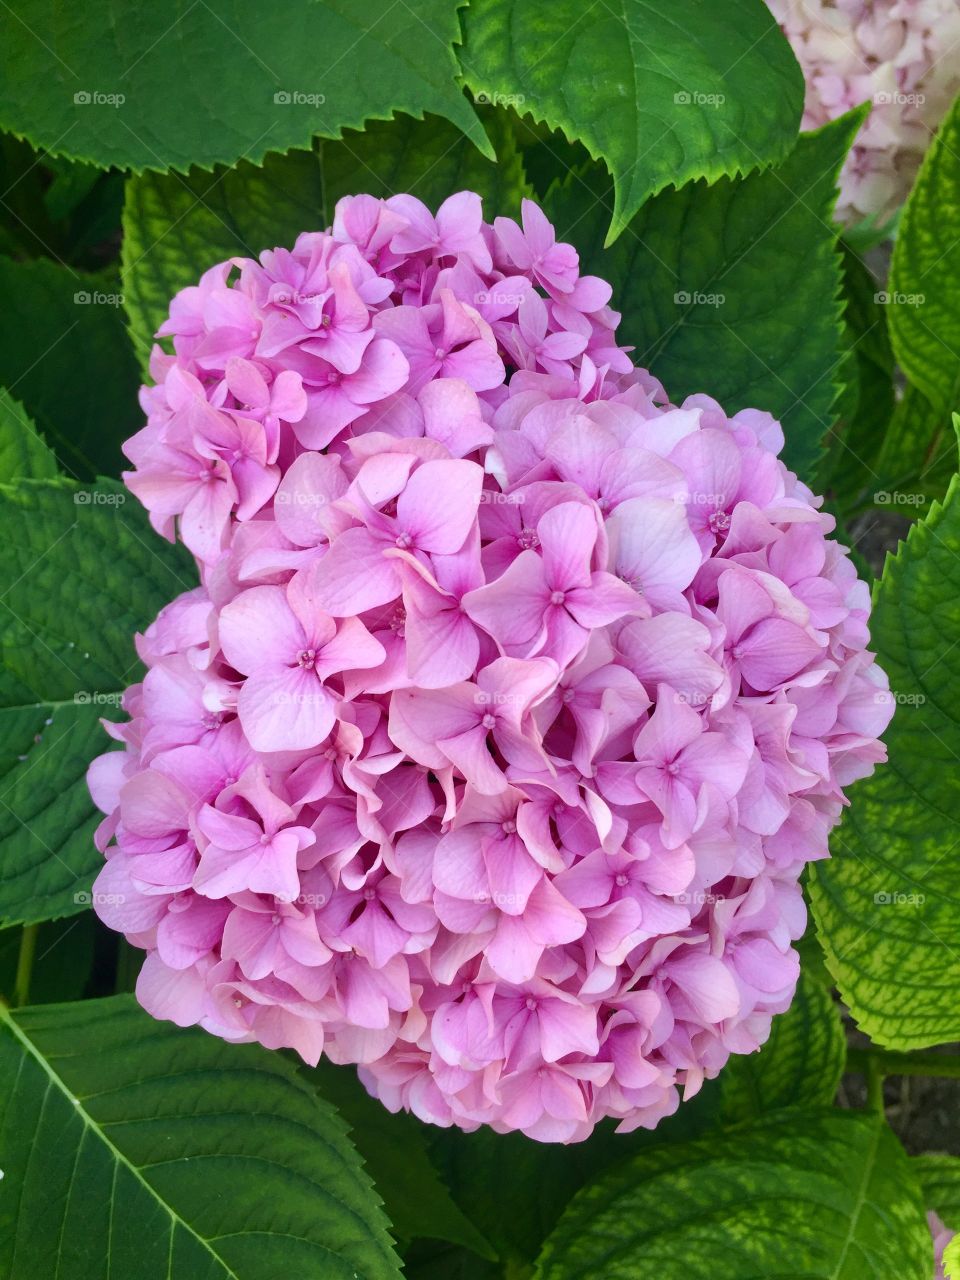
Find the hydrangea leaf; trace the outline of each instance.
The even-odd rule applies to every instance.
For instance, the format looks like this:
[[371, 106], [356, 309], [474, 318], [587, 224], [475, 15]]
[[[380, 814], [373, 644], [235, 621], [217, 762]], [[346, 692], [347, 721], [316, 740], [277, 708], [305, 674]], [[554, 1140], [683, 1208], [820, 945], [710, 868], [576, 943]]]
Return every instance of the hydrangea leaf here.
[[873, 468], [873, 501], [875, 505], [911, 515], [923, 514], [931, 498], [943, 498], [956, 466], [956, 443], [949, 412], [936, 409], [916, 387], [908, 383], [897, 401]]
[[960, 400], [960, 297], [955, 286], [960, 273], [960, 98], [942, 123], [925, 157], [913, 189], [905, 207], [893, 253], [890, 272], [889, 303], [891, 338], [898, 362], [912, 383], [924, 394], [934, 408], [942, 412], [954, 410]]
[[377, 1197], [336, 1111], [317, 1097], [283, 1056], [249, 1045], [230, 1045], [200, 1030], [158, 1025], [126, 995], [102, 1000], [0, 1012], [0, 1143], [4, 1152], [4, 1195], [0, 1200], [0, 1272], [24, 1280], [46, 1280], [57, 1274], [76, 1280], [99, 1280], [106, 1275], [151, 1280], [390, 1280], [400, 1274]]
[[960, 1229], [960, 1158], [944, 1154], [926, 1154], [912, 1159], [911, 1164], [921, 1186], [924, 1202], [927, 1208], [936, 1212], [948, 1227], [953, 1230]]
[[836, 176], [864, 114], [858, 110], [804, 136], [785, 163], [767, 172], [664, 192], [647, 203], [612, 250], [601, 249], [610, 183], [598, 182], [596, 171], [569, 179], [547, 199], [560, 237], [577, 243], [585, 268], [614, 282], [613, 304], [624, 313], [620, 336], [635, 347], [632, 359], [658, 376], [675, 404], [691, 393], [708, 392], [730, 413], [749, 406], [767, 409], [782, 421], [786, 435], [785, 461], [808, 480], [818, 459], [837, 393], [835, 378], [842, 334], [841, 268], [831, 216], [836, 197]]
[[88, 793], [84, 776], [90, 759], [110, 745], [99, 719], [117, 713], [120, 694], [136, 676], [137, 661], [132, 639], [175, 594], [192, 586], [196, 578], [188, 554], [156, 537], [139, 505], [118, 485], [104, 480], [93, 490], [62, 480], [35, 480], [0, 486], [0, 580], [7, 584], [0, 600], [0, 924], [31, 922], [75, 913], [89, 904], [89, 883], [101, 859], [91, 839], [99, 818]]
[[316, 1069], [305, 1073], [307, 1078], [348, 1123], [352, 1140], [360, 1152], [385, 1207], [396, 1235], [402, 1240], [428, 1238], [456, 1243], [493, 1262], [497, 1256], [491, 1245], [454, 1200], [435, 1168], [426, 1143], [426, 1127], [410, 1112], [391, 1113], [380, 1101], [369, 1096], [352, 1068], [335, 1065], [324, 1058]]
[[318, 230], [329, 224], [338, 198], [361, 190], [381, 197], [408, 191], [435, 208], [452, 192], [466, 187], [484, 196], [486, 218], [502, 213], [516, 214], [527, 191], [522, 166], [511, 134], [497, 117], [490, 122], [499, 162], [488, 161], [452, 124], [434, 117], [421, 122], [402, 115], [394, 121], [372, 123], [363, 133], [347, 132], [342, 142], [325, 141], [315, 150], [268, 156], [262, 167], [243, 162], [231, 169], [193, 170], [186, 176], [148, 173], [128, 179], [124, 213], [123, 274], [126, 311], [141, 362], [146, 365], [155, 332], [167, 315], [171, 297], [182, 287], [195, 283], [207, 268], [234, 255], [257, 257], [263, 249], [292, 245], [301, 231]]
[[56, 458], [42, 438], [21, 404], [13, 398], [6, 389], [0, 388], [0, 483], [19, 478], [52, 479], [58, 475]]
[[650, 196], [671, 185], [741, 173], [784, 159], [795, 143], [803, 102], [803, 79], [796, 59], [766, 6], [757, 0], [719, 6], [704, 0], [674, 0], [667, 6], [636, 0], [586, 7], [571, 0], [484, 0], [469, 7], [464, 16], [464, 44], [459, 54], [465, 81], [478, 98], [513, 107], [584, 145], [594, 159], [603, 159], [613, 177], [615, 193], [608, 239], [612, 243]]
[[88, 274], [46, 259], [22, 261], [0, 258], [0, 295], [17, 301], [0, 312], [0, 381], [25, 407], [68, 470], [88, 480], [99, 474], [117, 474], [122, 463], [120, 445], [143, 421], [135, 398], [139, 377], [123, 321], [122, 297], [118, 280], [109, 273]]
[[846, 1050], [845, 1038], [839, 1011], [829, 990], [811, 968], [804, 964], [794, 999], [788, 1011], [774, 1017], [769, 1038], [757, 1053], [733, 1056], [720, 1074], [721, 1118], [728, 1123], [736, 1123], [791, 1105], [817, 1106], [832, 1104], [844, 1069]]
[[360, 16], [348, 0], [311, 0], [293, 10], [242, 0], [192, 4], [174, 12], [162, 4], [139, 5], [135, 16], [111, 0], [95, 0], [82, 11], [62, 8], [51, 0], [22, 0], [15, 21], [7, 23], [0, 58], [0, 126], [54, 154], [139, 172], [230, 164], [242, 158], [258, 163], [268, 153], [307, 145], [314, 134], [337, 137], [343, 127], [360, 127], [369, 118], [389, 118], [394, 111], [433, 112], [453, 120], [482, 150], [490, 147], [479, 122], [457, 84], [453, 44], [459, 37], [458, 0], [420, 0], [415, 9], [391, 0], [370, 0]]
[[[29, 980], [29, 998], [32, 1005], [82, 999], [93, 969], [95, 941], [100, 930], [99, 922], [92, 911], [80, 915], [42, 923], [38, 926], [32, 967]], [[11, 1002], [16, 988], [16, 975], [23, 934], [21, 927], [0, 930], [0, 1001]]]
[[960, 1038], [960, 957], [956, 945], [956, 884], [960, 830], [955, 799], [960, 740], [960, 649], [943, 638], [960, 633], [960, 478], [954, 477], [943, 503], [934, 502], [924, 520], [915, 524], [895, 557], [889, 557], [876, 596], [871, 631], [880, 662], [888, 674], [899, 707], [886, 737], [890, 760], [858, 787], [843, 821], [831, 840], [833, 858], [813, 868], [811, 902], [829, 967], [851, 1012], [872, 1040], [895, 1049], [913, 1049]]
[[931, 1247], [918, 1188], [906, 1157], [890, 1130], [877, 1118], [850, 1112], [794, 1109], [780, 1112], [750, 1127], [713, 1135], [709, 1141], [659, 1146], [623, 1164], [579, 1193], [546, 1243], [536, 1271], [537, 1280], [578, 1280], [585, 1276], [603, 1276], [605, 1280], [737, 1280], [761, 1276], [768, 1280], [930, 1280]]

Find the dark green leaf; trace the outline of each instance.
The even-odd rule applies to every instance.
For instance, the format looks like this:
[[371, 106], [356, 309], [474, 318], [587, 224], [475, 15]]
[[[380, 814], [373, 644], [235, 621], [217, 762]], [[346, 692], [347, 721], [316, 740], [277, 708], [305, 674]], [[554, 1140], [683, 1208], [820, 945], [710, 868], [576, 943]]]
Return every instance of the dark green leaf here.
[[88, 793], [84, 776], [90, 759], [110, 746], [98, 719], [117, 715], [120, 693], [137, 678], [138, 664], [132, 639], [174, 595], [194, 584], [192, 563], [182, 547], [171, 547], [152, 532], [141, 507], [118, 485], [103, 481], [95, 490], [52, 479], [0, 487], [0, 580], [8, 585], [0, 598], [0, 923], [31, 922], [75, 913], [89, 905], [89, 883], [100, 860], [91, 839], [99, 818]]
[[315, 1096], [284, 1057], [252, 1045], [231, 1046], [200, 1030], [156, 1024], [128, 996], [0, 1013], [0, 1144], [4, 1153], [4, 1194], [0, 1199], [0, 1273], [21, 1280], [101, 1280], [106, 1275], [144, 1280], [394, 1280], [400, 1275], [375, 1193], [335, 1111]]
[[795, 142], [803, 100], [803, 80], [794, 56], [766, 6], [755, 0], [720, 7], [707, 0], [673, 0], [668, 7], [635, 0], [586, 7], [571, 0], [477, 0], [466, 11], [464, 47], [459, 54], [465, 80], [477, 99], [512, 107], [582, 143], [594, 158], [604, 160], [616, 185], [609, 240], [620, 234], [646, 200], [666, 186], [742, 173], [784, 158]]

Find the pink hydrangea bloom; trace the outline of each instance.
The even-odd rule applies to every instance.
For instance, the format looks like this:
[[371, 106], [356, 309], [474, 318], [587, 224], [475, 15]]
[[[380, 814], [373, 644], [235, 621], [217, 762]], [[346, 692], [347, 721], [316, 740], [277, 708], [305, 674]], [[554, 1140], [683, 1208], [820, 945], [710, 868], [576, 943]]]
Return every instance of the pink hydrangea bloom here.
[[865, 101], [871, 104], [870, 115], [860, 131], [842, 170], [837, 216], [851, 226], [871, 216], [880, 226], [892, 218], [906, 198], [932, 135], [960, 89], [960, 62], [955, 54], [960, 38], [960, 9], [954, 0], [768, 0], [768, 5], [787, 36], [802, 67], [806, 83], [804, 129], [816, 128]]
[[125, 447], [135, 468], [126, 477], [163, 536], [179, 536], [196, 557], [202, 585], [169, 604], [137, 642], [148, 675], [124, 695], [129, 721], [109, 728], [123, 746], [91, 765], [90, 790], [106, 816], [97, 838], [106, 858], [94, 899], [102, 918], [147, 953], [137, 995], [155, 1017], [358, 1066], [370, 1092], [435, 1124], [518, 1129], [541, 1141], [580, 1141], [607, 1115], [625, 1129], [655, 1125], [735, 1054], [755, 1051], [793, 995], [805, 916], [798, 878], [806, 862], [824, 856], [849, 783], [873, 770], [892, 707], [885, 679], [866, 650], [869, 597], [812, 494], [777, 459], [783, 433], [768, 413], [748, 409], [731, 417], [702, 394], [675, 406], [617, 342], [609, 285], [579, 273], [578, 256], [529, 201], [521, 223], [484, 224], [477, 196], [461, 192], [433, 214], [411, 197], [342, 199], [331, 232], [302, 234], [294, 248], [217, 266], [175, 298], [142, 400], [148, 423]]

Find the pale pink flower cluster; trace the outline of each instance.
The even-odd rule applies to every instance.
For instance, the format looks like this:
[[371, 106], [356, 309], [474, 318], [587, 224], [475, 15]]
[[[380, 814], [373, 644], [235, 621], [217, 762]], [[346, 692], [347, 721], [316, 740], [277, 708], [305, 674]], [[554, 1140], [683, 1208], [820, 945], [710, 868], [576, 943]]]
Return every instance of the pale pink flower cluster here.
[[785, 32], [802, 67], [807, 84], [803, 128], [813, 129], [866, 101], [872, 108], [843, 167], [837, 217], [851, 226], [871, 216], [879, 226], [890, 220], [905, 200], [932, 135], [960, 89], [960, 6], [956, 0], [768, 0], [769, 7]]
[[125, 477], [163, 535], [180, 537], [197, 559], [203, 585], [176, 598], [137, 641], [148, 674], [124, 696], [130, 722], [110, 728], [126, 749], [100, 756], [89, 772], [107, 860], [94, 889], [101, 918], [147, 952], [137, 995], [152, 1014], [240, 1040], [355, 1064], [373, 1094], [439, 1125], [492, 1126], [549, 1141], [579, 1141], [606, 1115], [628, 1128], [654, 1125], [734, 1054], [754, 1051], [793, 996], [805, 913], [797, 877], [807, 861], [825, 856], [847, 783], [872, 771], [892, 706], [885, 679], [866, 650], [869, 595], [809, 491], [777, 459], [782, 430], [767, 413], [747, 409], [730, 418], [706, 395], [675, 407], [617, 343], [609, 284], [579, 272], [578, 256], [528, 200], [521, 220], [483, 224], [479, 197], [461, 192], [432, 214], [413, 197], [342, 199], [331, 232], [302, 234], [294, 248], [217, 266], [175, 298], [163, 329], [177, 354], [154, 351], [145, 428], [125, 446], [136, 469]]

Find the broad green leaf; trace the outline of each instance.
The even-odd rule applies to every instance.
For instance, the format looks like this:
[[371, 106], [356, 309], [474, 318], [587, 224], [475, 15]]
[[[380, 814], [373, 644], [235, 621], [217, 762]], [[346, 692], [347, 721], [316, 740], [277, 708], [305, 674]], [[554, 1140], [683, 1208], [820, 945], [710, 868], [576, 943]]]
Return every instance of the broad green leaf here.
[[908, 383], [896, 404], [878, 456], [873, 465], [872, 498], [875, 505], [894, 509], [912, 517], [925, 513], [927, 502], [933, 498], [942, 499], [956, 467], [956, 437], [950, 422], [950, 413], [936, 410], [921, 392]]
[[786, 435], [785, 461], [809, 481], [832, 417], [841, 338], [840, 263], [835, 247], [837, 232], [831, 224], [836, 175], [862, 117], [859, 110], [804, 136], [783, 166], [742, 179], [722, 179], [711, 186], [700, 182], [658, 195], [646, 204], [611, 251], [602, 251], [605, 193], [595, 171], [569, 178], [547, 201], [560, 237], [576, 243], [585, 267], [614, 282], [613, 305], [622, 312], [621, 338], [634, 346], [634, 362], [653, 371], [675, 404], [691, 393], [707, 392], [731, 413], [747, 406], [768, 410], [782, 421]]
[[568, 0], [475, 0], [464, 15], [464, 46], [458, 53], [466, 83], [478, 98], [514, 108], [582, 143], [594, 159], [603, 159], [614, 179], [615, 195], [608, 239], [615, 240], [649, 197], [667, 186], [737, 174], [783, 159], [794, 145], [802, 108], [803, 83], [797, 60], [762, 0], [742, 0], [734, 5], [716, 5], [707, 0], [672, 0], [668, 6], [642, 0], [587, 6]]
[[403, 116], [393, 121], [372, 124], [363, 133], [347, 132], [343, 141], [319, 143], [317, 150], [268, 156], [262, 168], [244, 162], [232, 169], [192, 170], [186, 177], [148, 173], [128, 179], [124, 215], [123, 272], [125, 303], [140, 358], [145, 364], [155, 331], [166, 317], [174, 292], [195, 282], [211, 266], [232, 256], [257, 257], [263, 249], [292, 245], [300, 232], [321, 229], [331, 223], [336, 202], [343, 195], [362, 192], [383, 196], [410, 191], [435, 209], [451, 193], [467, 187], [484, 195], [488, 220], [500, 213], [517, 214], [526, 189], [522, 168], [511, 134], [496, 117], [491, 123], [500, 163], [489, 162], [452, 124], [434, 117], [422, 122]]
[[935, 1211], [951, 1230], [960, 1230], [960, 1158], [944, 1154], [926, 1154], [911, 1159], [911, 1165], [920, 1184], [926, 1209]]
[[428, 1151], [423, 1123], [409, 1112], [390, 1113], [380, 1101], [368, 1095], [353, 1069], [322, 1060], [317, 1068], [305, 1073], [306, 1078], [349, 1124], [351, 1138], [361, 1154], [397, 1236], [402, 1240], [430, 1238], [464, 1246], [488, 1260], [496, 1260], [495, 1250], [457, 1204], [441, 1180]]
[[884, 295], [870, 269], [846, 244], [842, 248], [844, 319], [842, 358], [836, 372], [841, 391], [835, 406], [836, 423], [826, 439], [827, 452], [818, 471], [818, 488], [828, 493], [834, 505], [846, 510], [865, 489], [876, 489], [877, 474], [874, 464], [894, 409], [893, 358], [887, 331], [887, 307], [877, 300]]
[[285, 1058], [252, 1045], [229, 1045], [202, 1031], [155, 1023], [129, 996], [0, 1013], [0, 1147], [3, 1151], [4, 1193], [0, 1198], [0, 1274], [22, 1280], [102, 1280], [104, 1276], [145, 1280], [392, 1280], [400, 1274], [376, 1195], [336, 1112], [315, 1095]]
[[960, 1280], [960, 1236], [954, 1236], [944, 1251], [943, 1260], [944, 1273], [948, 1280]]
[[594, 1276], [609, 1280], [850, 1280], [929, 1280], [932, 1254], [920, 1196], [907, 1159], [891, 1132], [876, 1118], [850, 1112], [794, 1109], [779, 1113], [756, 1125], [685, 1145], [664, 1144], [620, 1166], [583, 1190], [573, 1201], [544, 1247], [536, 1272], [537, 1280], [576, 1280]]
[[138, 503], [118, 485], [108, 481], [87, 489], [67, 481], [45, 480], [0, 487], [0, 579], [6, 586], [0, 598], [0, 923], [32, 922], [75, 913], [89, 905], [89, 883], [100, 861], [91, 839], [99, 818], [87, 791], [85, 775], [90, 759], [110, 746], [99, 719], [117, 716], [120, 694], [139, 674], [133, 638], [173, 596], [195, 584], [194, 570], [186, 552], [157, 538]]
[[162, 3], [144, 3], [133, 9], [104, 0], [91, 0], [82, 10], [65, 8], [51, 0], [20, 0], [15, 18], [9, 13], [0, 50], [0, 125], [53, 154], [136, 171], [175, 169], [261, 159], [269, 152], [308, 145], [313, 134], [338, 137], [341, 129], [403, 111], [418, 115], [427, 110], [451, 119], [482, 148], [488, 145], [480, 125], [457, 85], [453, 42], [459, 38], [458, 0], [420, 0], [414, 9], [391, 0], [367, 0], [361, 13], [345, 0], [309, 0], [294, 9], [246, 0], [206, 0], [174, 10]]
[[5, 389], [0, 388], [0, 483], [22, 478], [51, 479], [57, 476], [57, 465], [55, 456], [43, 440], [24, 409]]
[[721, 1117], [729, 1125], [790, 1106], [826, 1106], [833, 1102], [844, 1068], [846, 1049], [844, 1032], [839, 1012], [829, 990], [817, 975], [803, 966], [795, 998], [788, 1011], [774, 1017], [769, 1038], [756, 1054], [734, 1055], [720, 1073]]
[[45, 259], [14, 261], [0, 257], [0, 295], [9, 301], [0, 311], [0, 382], [27, 410], [66, 467], [74, 474], [89, 479], [99, 474], [118, 474], [122, 461], [119, 444], [143, 424], [136, 397], [139, 377], [124, 325], [119, 282], [109, 274], [91, 275]]
[[960, 295], [956, 286], [960, 275], [960, 98], [943, 122], [925, 157], [903, 215], [892, 258], [889, 295], [890, 326], [895, 355], [908, 378], [940, 413], [954, 410], [960, 400]]
[[958, 862], [960, 858], [960, 823], [957, 806], [957, 760], [960, 755], [960, 647], [951, 640], [960, 634], [960, 478], [954, 477], [944, 503], [934, 503], [923, 521], [916, 523], [894, 557], [889, 557], [877, 592], [871, 626], [872, 640], [899, 706], [886, 738], [890, 760], [856, 788], [843, 821], [831, 839], [832, 858], [813, 867], [810, 889], [813, 910], [830, 969], [853, 1016], [872, 1039], [890, 1048], [913, 1049], [960, 1038], [960, 957], [956, 944]]

